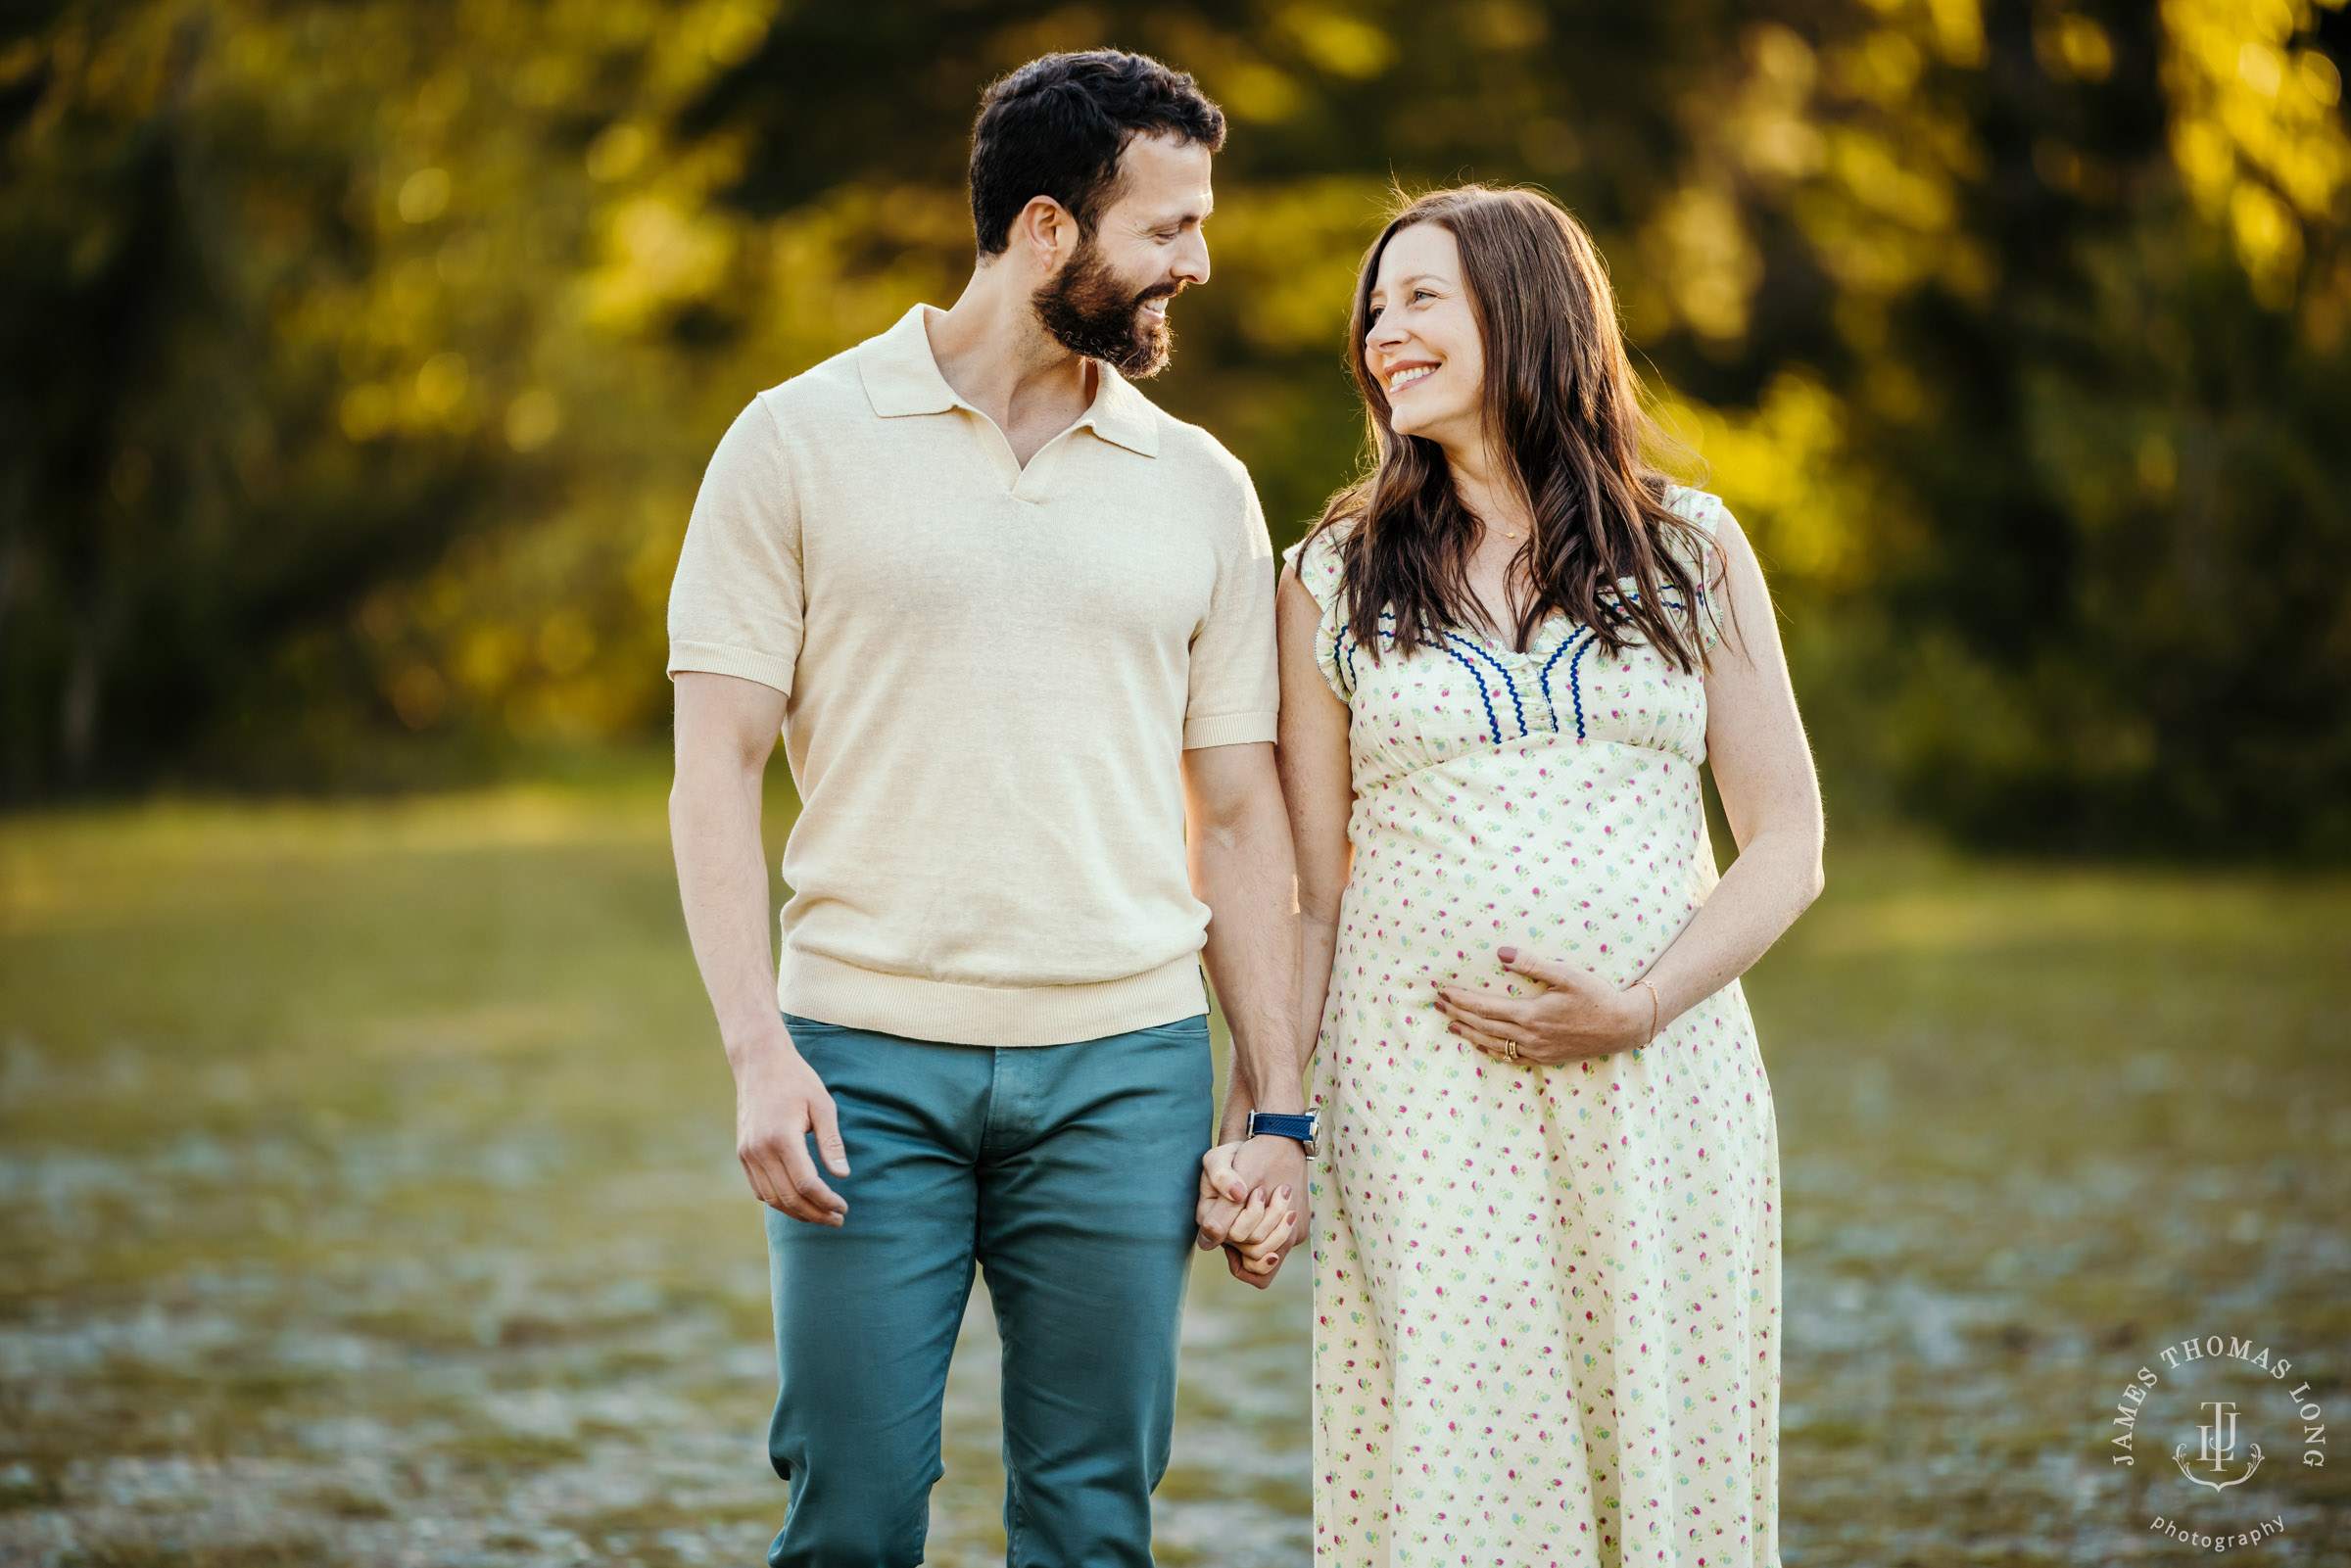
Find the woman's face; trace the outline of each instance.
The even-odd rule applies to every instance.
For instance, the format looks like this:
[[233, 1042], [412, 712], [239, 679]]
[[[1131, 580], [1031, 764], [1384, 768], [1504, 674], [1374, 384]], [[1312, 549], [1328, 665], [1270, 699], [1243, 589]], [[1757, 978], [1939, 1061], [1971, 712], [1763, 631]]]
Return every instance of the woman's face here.
[[1369, 299], [1365, 350], [1367, 366], [1386, 392], [1394, 431], [1435, 441], [1449, 452], [1472, 452], [1480, 446], [1483, 416], [1483, 356], [1479, 328], [1463, 281], [1458, 241], [1449, 230], [1434, 222], [1419, 222], [1397, 233], [1384, 248]]

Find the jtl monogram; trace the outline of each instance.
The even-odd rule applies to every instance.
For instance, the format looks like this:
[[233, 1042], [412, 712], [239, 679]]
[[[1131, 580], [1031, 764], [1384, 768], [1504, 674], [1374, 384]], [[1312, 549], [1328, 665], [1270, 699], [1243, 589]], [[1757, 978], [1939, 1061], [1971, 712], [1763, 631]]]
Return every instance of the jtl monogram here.
[[2246, 1446], [2250, 1458], [2242, 1473], [2229, 1479], [2219, 1479], [2235, 1456], [2238, 1408], [2231, 1402], [2205, 1402], [2200, 1407], [2212, 1413], [2210, 1421], [2199, 1426], [2202, 1445], [2195, 1463], [2210, 1467], [2211, 1478], [2196, 1475], [2185, 1457], [2185, 1444], [2177, 1447], [2174, 1457], [2183, 1476], [2193, 1484], [2219, 1491], [2244, 1483], [2259, 1467], [2264, 1456], [2257, 1443]]

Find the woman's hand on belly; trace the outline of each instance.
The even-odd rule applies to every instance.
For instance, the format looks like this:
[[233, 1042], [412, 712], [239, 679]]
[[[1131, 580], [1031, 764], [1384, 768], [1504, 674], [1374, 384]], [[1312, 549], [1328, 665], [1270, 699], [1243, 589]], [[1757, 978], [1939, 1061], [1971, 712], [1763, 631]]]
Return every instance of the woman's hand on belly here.
[[1653, 1035], [1655, 1006], [1645, 986], [1621, 992], [1594, 973], [1507, 946], [1498, 952], [1504, 968], [1546, 987], [1536, 995], [1519, 997], [1454, 984], [1437, 985], [1438, 1006], [1450, 1022], [1449, 1030], [1495, 1060], [1555, 1066], [1644, 1046]]

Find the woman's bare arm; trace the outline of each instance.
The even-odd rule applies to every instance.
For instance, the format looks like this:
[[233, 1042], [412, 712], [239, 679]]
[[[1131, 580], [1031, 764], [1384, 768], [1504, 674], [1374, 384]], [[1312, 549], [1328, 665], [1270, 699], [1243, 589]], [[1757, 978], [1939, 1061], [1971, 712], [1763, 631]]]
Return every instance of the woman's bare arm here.
[[1336, 949], [1341, 900], [1352, 874], [1352, 847], [1347, 833], [1353, 799], [1349, 735], [1350, 714], [1323, 678], [1316, 653], [1320, 609], [1292, 570], [1282, 574], [1277, 610], [1281, 701], [1277, 761], [1297, 857], [1301, 953], [1298, 1036], [1302, 1057], [1310, 1053], [1319, 1031]]
[[1736, 521], [1725, 517], [1718, 533], [1729, 612], [1706, 678], [1708, 758], [1739, 852], [1717, 888], [1646, 976], [1659, 991], [1660, 1026], [1750, 969], [1818, 896], [1823, 886], [1824, 817], [1817, 777], [1798, 710], [1767, 585], [1752, 549]]

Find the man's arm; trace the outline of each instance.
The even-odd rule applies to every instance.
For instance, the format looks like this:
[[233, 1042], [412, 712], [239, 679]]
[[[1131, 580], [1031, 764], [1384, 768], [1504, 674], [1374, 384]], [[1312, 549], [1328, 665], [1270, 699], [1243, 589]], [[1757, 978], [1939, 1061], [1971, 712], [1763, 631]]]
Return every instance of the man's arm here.
[[[1271, 742], [1200, 747], [1183, 752], [1189, 860], [1194, 890], [1212, 911], [1203, 956], [1234, 1044], [1230, 1082], [1219, 1142], [1225, 1145], [1243, 1137], [1250, 1109], [1285, 1114], [1305, 1109], [1296, 1037], [1298, 938], [1294, 909], [1295, 868], [1290, 833]], [[1290, 1188], [1294, 1199], [1304, 1197], [1304, 1149], [1296, 1140], [1267, 1135], [1243, 1142], [1223, 1176], [1222, 1204], [1204, 1203], [1203, 1244], [1223, 1243], [1222, 1229], [1253, 1191]], [[1272, 1277], [1243, 1271], [1238, 1257], [1227, 1254], [1233, 1275], [1261, 1287]]]
[[839, 1226], [847, 1204], [821, 1179], [807, 1152], [807, 1135], [814, 1131], [827, 1167], [840, 1177], [850, 1173], [833, 1099], [794, 1047], [777, 1008], [765, 856], [760, 830], [762, 779], [786, 713], [786, 694], [760, 683], [725, 675], [682, 672], [674, 678], [676, 771], [670, 805], [673, 845], [686, 923], [737, 1084], [738, 1154], [753, 1191], [763, 1202], [801, 1221]]

